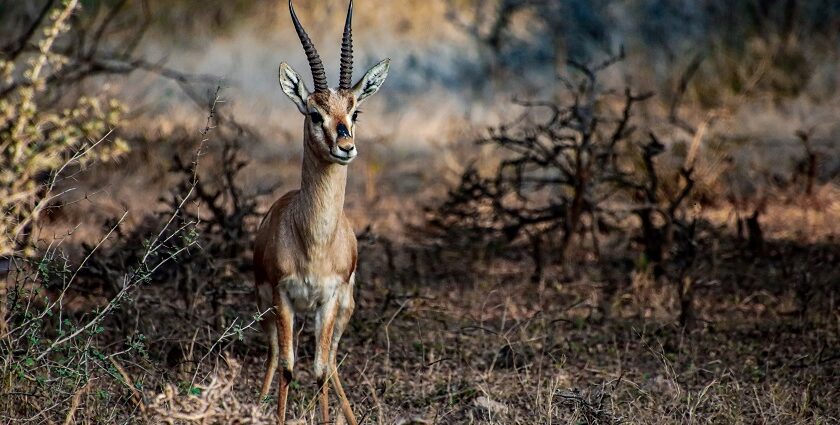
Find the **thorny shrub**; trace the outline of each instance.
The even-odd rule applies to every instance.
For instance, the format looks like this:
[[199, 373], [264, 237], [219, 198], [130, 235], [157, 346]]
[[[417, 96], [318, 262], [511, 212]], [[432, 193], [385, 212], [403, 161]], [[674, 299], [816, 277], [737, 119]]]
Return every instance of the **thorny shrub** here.
[[[47, 24], [0, 61], [4, 79], [0, 105], [0, 303], [0, 421], [15, 421], [73, 423], [84, 419], [99, 423], [128, 418], [146, 410], [147, 398], [166, 387], [166, 383], [134, 372], [155, 369], [166, 354], [150, 350], [149, 330], [156, 328], [142, 312], [150, 310], [149, 299], [167, 299], [158, 295], [143, 295], [157, 284], [208, 282], [222, 272], [243, 285], [240, 268], [229, 271], [225, 266], [230, 257], [240, 258], [248, 251], [243, 246], [228, 244], [227, 235], [244, 242], [256, 216], [256, 197], [244, 194], [233, 182], [245, 163], [239, 158], [238, 139], [245, 129], [217, 116], [215, 97], [201, 141], [190, 140], [198, 147], [193, 161], [178, 160], [172, 171], [180, 181], [161, 202], [161, 211], [140, 221], [145, 224], [126, 232], [123, 228], [127, 212], [106, 225], [106, 232], [99, 242], [83, 250], [81, 261], [71, 260], [67, 240], [38, 241], [39, 218], [49, 209], [60, 208], [73, 188], [70, 178], [92, 163], [113, 160], [128, 153], [128, 144], [114, 135], [113, 129], [121, 123], [124, 106], [108, 99], [85, 97], [65, 99], [58, 83], [69, 56], [57, 52], [61, 35], [68, 33], [72, 14], [80, 8], [78, 0], [67, 0], [44, 12]], [[256, 323], [259, 313], [248, 319], [233, 318], [223, 322], [219, 333], [209, 328], [206, 336], [193, 333], [193, 341], [201, 347], [175, 360], [190, 366], [178, 368], [177, 387], [185, 394], [201, 393], [203, 380], [212, 373], [221, 353]], [[204, 156], [210, 130], [219, 128], [224, 147], [207, 149], [218, 156], [220, 175], [209, 176], [215, 184], [199, 182], [199, 159]], [[180, 293], [203, 294], [207, 288], [180, 288]], [[190, 302], [178, 309], [191, 312]], [[211, 291], [212, 300], [224, 296]], [[26, 47], [37, 44], [34, 53]], [[105, 281], [109, 287], [96, 287]]]
[[[609, 256], [626, 251], [640, 273], [659, 277], [668, 272], [680, 296], [681, 322], [691, 320], [691, 292], [684, 276], [693, 265], [696, 221], [685, 206], [694, 186], [692, 157], [688, 155], [679, 169], [669, 169], [656, 159], [667, 149], [654, 134], [639, 132], [634, 115], [636, 106], [652, 95], [627, 88], [619, 92], [602, 86], [599, 74], [623, 58], [619, 55], [595, 66], [569, 63], [579, 77], [559, 80], [566, 94], [557, 100], [520, 102], [526, 111], [510, 123], [490, 129], [488, 136], [477, 141], [481, 145], [490, 145], [502, 153], [500, 163], [488, 174], [471, 164], [441, 206], [430, 211], [430, 223], [434, 234], [448, 246], [477, 248], [466, 252], [506, 256], [514, 252], [530, 251], [534, 266], [532, 281], [542, 281], [546, 266], [559, 263], [570, 270], [575, 258], [601, 258], [604, 243], [610, 243]], [[608, 284], [604, 298], [609, 299], [614, 288]], [[612, 244], [625, 240], [617, 251]]]
[[[617, 229], [630, 215], [653, 211], [660, 212], [668, 222], [673, 220], [691, 188], [690, 169], [685, 167], [680, 173], [685, 181], [681, 186], [660, 183], [667, 174], [657, 168], [653, 159], [666, 148], [650, 134], [651, 143], [639, 142], [633, 115], [635, 105], [649, 98], [651, 94], [637, 94], [629, 88], [619, 93], [601, 87], [597, 75], [620, 58], [616, 57], [591, 69], [583, 65], [573, 64], [583, 77], [575, 81], [561, 80], [570, 94], [569, 101], [542, 101], [520, 102], [526, 111], [511, 123], [491, 129], [488, 136], [476, 142], [482, 145], [491, 145], [503, 151], [504, 156], [490, 176], [484, 175], [473, 165], [467, 167], [458, 184], [431, 218], [433, 225], [442, 230], [441, 235], [458, 244], [480, 242], [495, 249], [527, 241], [535, 248], [534, 257], [540, 257], [539, 249], [548, 241], [555, 260], [563, 259], [576, 238], [580, 247], [598, 251], [600, 236]], [[535, 258], [538, 269], [543, 259]]]
[[53, 52], [57, 39], [69, 29], [68, 19], [77, 7], [77, 1], [67, 1], [51, 13], [51, 22], [42, 32], [42, 39], [37, 42], [38, 49], [35, 55], [21, 55], [16, 58], [0, 58], [0, 64], [4, 85], [14, 88], [0, 100], [0, 213], [0, 256], [8, 257], [25, 247], [31, 235], [31, 226], [59, 195], [52, 192], [56, 185], [70, 170], [93, 161], [114, 159], [128, 150], [126, 143], [118, 138], [105, 142], [124, 111], [124, 107], [116, 101], [89, 97], [81, 97], [68, 105], [57, 109], [44, 107], [54, 94], [49, 92], [47, 82], [60, 71], [67, 60], [64, 56]]

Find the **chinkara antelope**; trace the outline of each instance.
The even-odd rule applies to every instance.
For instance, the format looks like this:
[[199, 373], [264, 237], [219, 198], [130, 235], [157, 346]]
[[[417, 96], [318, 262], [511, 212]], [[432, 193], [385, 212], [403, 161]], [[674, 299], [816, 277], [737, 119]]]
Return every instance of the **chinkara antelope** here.
[[349, 424], [357, 423], [337, 372], [336, 357], [337, 345], [354, 310], [353, 288], [357, 259], [357, 244], [354, 232], [343, 211], [348, 164], [358, 155], [354, 141], [359, 105], [380, 88], [387, 76], [390, 60], [385, 59], [371, 68], [355, 85], [351, 85], [353, 58], [351, 27], [353, 2], [349, 4], [341, 48], [339, 86], [329, 89], [323, 64], [312, 42], [299, 21], [290, 0], [289, 5], [292, 20], [308, 60], [314, 82], [314, 89], [311, 93], [298, 73], [284, 62], [279, 67], [279, 82], [283, 92], [292, 100], [304, 117], [303, 157], [300, 189], [287, 193], [276, 201], [263, 219], [256, 236], [254, 251], [255, 280], [257, 301], [261, 311], [269, 311], [261, 321], [270, 346], [261, 393], [261, 400], [268, 395], [276, 370], [280, 365], [278, 406], [277, 410], [279, 423], [284, 424], [287, 399], [294, 363], [294, 319], [296, 315], [314, 312], [316, 346], [314, 363], [322, 422], [329, 422], [328, 386], [331, 382], [338, 396], [342, 413]]

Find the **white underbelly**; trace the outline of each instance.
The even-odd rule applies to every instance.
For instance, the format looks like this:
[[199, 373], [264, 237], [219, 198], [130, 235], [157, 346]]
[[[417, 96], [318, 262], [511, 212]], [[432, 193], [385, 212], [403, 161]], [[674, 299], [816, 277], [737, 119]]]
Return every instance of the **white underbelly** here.
[[284, 290], [294, 309], [299, 312], [312, 311], [332, 297], [336, 296], [340, 288], [344, 283], [342, 279], [337, 276], [323, 278], [291, 276], [285, 279], [280, 282], [279, 287]]

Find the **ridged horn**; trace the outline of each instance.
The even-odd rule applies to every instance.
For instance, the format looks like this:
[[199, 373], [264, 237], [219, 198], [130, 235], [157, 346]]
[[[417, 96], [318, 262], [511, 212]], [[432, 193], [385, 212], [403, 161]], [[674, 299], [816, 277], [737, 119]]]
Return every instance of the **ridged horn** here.
[[321, 92], [328, 91], [328, 84], [323, 63], [314, 45], [306, 32], [302, 26], [297, 16], [293, 7], [292, 0], [289, 0], [289, 6], [293, 22], [297, 33], [299, 37], [310, 66], [314, 84], [314, 92]]
[[339, 89], [349, 90], [352, 84], [353, 60], [352, 31], [353, 0], [350, 0], [344, 29], [341, 50], [340, 71]]

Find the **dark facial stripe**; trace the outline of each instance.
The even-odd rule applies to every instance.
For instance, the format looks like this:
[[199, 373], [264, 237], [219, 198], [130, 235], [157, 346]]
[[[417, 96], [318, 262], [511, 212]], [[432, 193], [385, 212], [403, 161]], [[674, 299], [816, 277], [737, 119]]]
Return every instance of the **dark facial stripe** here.
[[349, 138], [352, 136], [351, 135], [348, 129], [344, 123], [339, 123], [337, 126], [337, 137], [340, 138]]

